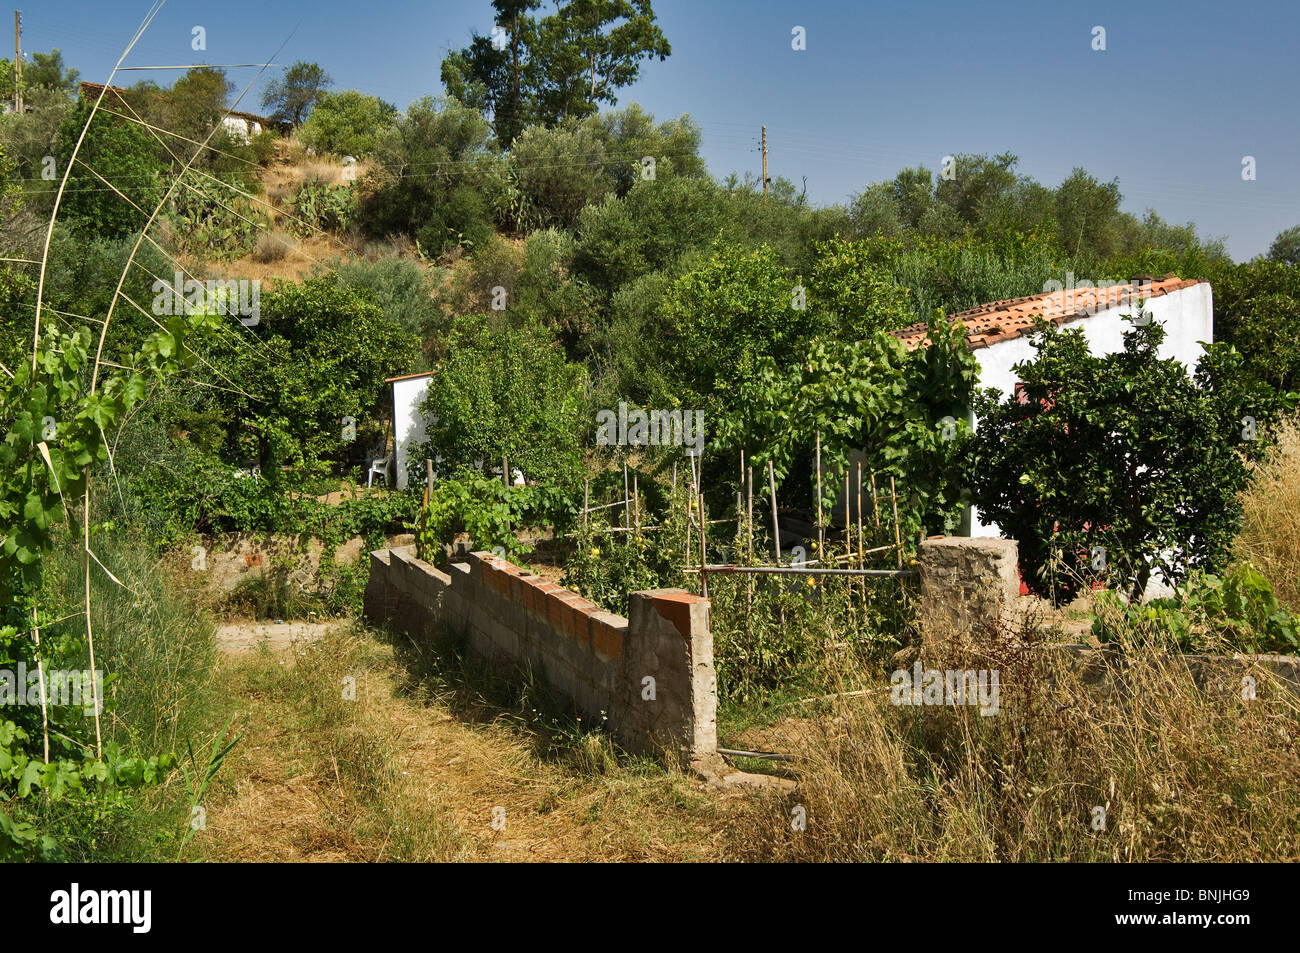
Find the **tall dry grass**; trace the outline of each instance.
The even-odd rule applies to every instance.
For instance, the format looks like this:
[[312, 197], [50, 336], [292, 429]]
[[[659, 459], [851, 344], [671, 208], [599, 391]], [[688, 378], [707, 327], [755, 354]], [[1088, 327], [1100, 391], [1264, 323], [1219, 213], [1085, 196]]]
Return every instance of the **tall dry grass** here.
[[[952, 645], [946, 654], [922, 659], [926, 667], [1000, 670], [1000, 711], [984, 717], [972, 706], [903, 707], [891, 704], [887, 672], [861, 673], [855, 681], [882, 686], [871, 695], [846, 698], [814, 719], [794, 795], [768, 797], [750, 823], [733, 825], [735, 851], [742, 859], [796, 861], [1275, 861], [1300, 859], [1300, 700], [1258, 671], [1257, 701], [1242, 701], [1239, 676], [1203, 687], [1180, 657], [1131, 644], [1123, 646], [1122, 662], [1103, 679], [1097, 666], [1081, 667], [1062, 648]], [[792, 813], [798, 805], [806, 810], [806, 830], [794, 830]], [[1093, 829], [1097, 807], [1105, 810], [1105, 830]]]
[[1279, 600], [1294, 610], [1300, 611], [1300, 419], [1290, 418], [1278, 427], [1276, 443], [1264, 460], [1256, 466], [1253, 483], [1243, 494], [1244, 523], [1236, 544], [1236, 557], [1253, 563], [1268, 578]]

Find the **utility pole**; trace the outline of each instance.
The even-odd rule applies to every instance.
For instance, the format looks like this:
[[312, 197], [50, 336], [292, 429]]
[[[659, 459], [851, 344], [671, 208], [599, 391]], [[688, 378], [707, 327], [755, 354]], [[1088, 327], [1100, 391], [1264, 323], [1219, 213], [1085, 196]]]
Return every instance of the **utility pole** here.
[[21, 11], [14, 10], [15, 38], [14, 83], [14, 104], [15, 112], [21, 114], [23, 109], [21, 86], [22, 72], [21, 35]]
[[762, 125], [762, 186], [763, 194], [767, 195], [769, 179], [768, 173], [766, 125]]

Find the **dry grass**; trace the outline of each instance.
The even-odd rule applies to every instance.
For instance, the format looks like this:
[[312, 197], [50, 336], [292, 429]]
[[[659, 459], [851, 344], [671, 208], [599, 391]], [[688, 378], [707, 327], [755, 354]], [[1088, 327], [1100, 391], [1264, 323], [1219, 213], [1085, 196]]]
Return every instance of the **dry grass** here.
[[[1242, 702], [1239, 681], [1200, 688], [1180, 658], [1128, 645], [1121, 690], [1103, 689], [1092, 672], [1071, 665], [1067, 652], [1049, 648], [951, 647], [945, 657], [924, 658], [926, 668], [992, 668], [1000, 671], [1000, 712], [984, 718], [974, 707], [908, 707], [892, 705], [885, 671], [857, 682], [883, 687], [872, 694], [847, 698], [816, 720], [816, 735], [809, 738], [798, 791], [791, 797], [768, 799], [749, 824], [736, 825], [735, 853], [745, 859], [863, 861], [1271, 861], [1300, 859], [1300, 702], [1261, 671], [1257, 702]], [[807, 830], [791, 829], [794, 806], [806, 809]], [[1106, 809], [1105, 831], [1091, 827], [1096, 807]]]
[[1300, 612], [1300, 420], [1293, 418], [1283, 422], [1277, 433], [1277, 442], [1266, 459], [1255, 468], [1255, 480], [1243, 495], [1245, 520], [1235, 548], [1237, 556], [1254, 564], [1270, 581], [1279, 600]]
[[[471, 712], [412, 683], [387, 646], [365, 630], [341, 628], [292, 656], [255, 654], [237, 662], [222, 677], [241, 711], [240, 727], [248, 732], [225, 766], [209, 808], [203, 848], [209, 859], [262, 861], [633, 860], [705, 860], [722, 858], [727, 820], [740, 809], [736, 794], [719, 797], [681, 775], [617, 759], [604, 738], [589, 734], [573, 740], [560, 755], [520, 723], [517, 713], [479, 699]], [[342, 700], [343, 676], [356, 677], [356, 702]], [[495, 807], [505, 808], [505, 830], [491, 826]]]

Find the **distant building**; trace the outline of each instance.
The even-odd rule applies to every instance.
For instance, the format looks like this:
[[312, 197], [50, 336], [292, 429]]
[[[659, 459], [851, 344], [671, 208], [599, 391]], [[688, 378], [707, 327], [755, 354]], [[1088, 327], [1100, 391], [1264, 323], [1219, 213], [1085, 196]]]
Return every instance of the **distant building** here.
[[[1124, 316], [1140, 318], [1136, 308], [1140, 299], [1148, 320], [1161, 324], [1167, 332], [1158, 353], [1162, 359], [1175, 358], [1192, 372], [1204, 352], [1204, 344], [1213, 341], [1213, 301], [1210, 283], [1196, 279], [1182, 279], [1171, 273], [1160, 278], [1145, 276], [1126, 284], [1095, 287], [1089, 282], [1071, 282], [1068, 287], [1031, 296], [994, 302], [948, 316], [965, 327], [967, 345], [976, 355], [979, 364], [978, 389], [994, 389], [1004, 397], [1014, 395], [1019, 382], [1013, 367], [1035, 357], [1031, 331], [1038, 316], [1057, 326], [1080, 327], [1093, 355], [1102, 356], [1123, 351], [1123, 334], [1133, 326]], [[928, 326], [915, 324], [894, 333], [910, 350], [924, 345]], [[969, 515], [969, 536], [1000, 536], [998, 526], [982, 522], [977, 509]], [[969, 421], [978, 429], [978, 421], [972, 416]]]
[[419, 408], [426, 395], [433, 373], [427, 372], [387, 378], [386, 381], [392, 388], [395, 479], [397, 488], [404, 489], [408, 486], [408, 465], [411, 452], [415, 451], [426, 439], [426, 422]]
[[[222, 124], [232, 139], [247, 143], [249, 139], [268, 129], [287, 136], [292, 130], [292, 123], [240, 111], [230, 111], [223, 117]], [[133, 113], [127, 108], [125, 95], [130, 91], [117, 87], [109, 87], [104, 94], [103, 105], [113, 111], [130, 117]], [[101, 84], [82, 82], [80, 86], [81, 98], [91, 101], [98, 100], [105, 86]], [[165, 96], [165, 91], [158, 94]]]

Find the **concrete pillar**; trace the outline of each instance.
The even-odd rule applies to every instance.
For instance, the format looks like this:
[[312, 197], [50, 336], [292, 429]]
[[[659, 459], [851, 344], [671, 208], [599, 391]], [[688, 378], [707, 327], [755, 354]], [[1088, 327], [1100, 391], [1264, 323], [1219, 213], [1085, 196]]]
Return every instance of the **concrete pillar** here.
[[717, 753], [717, 696], [708, 600], [682, 590], [666, 589], [630, 593], [629, 623], [610, 717], [624, 743], [647, 754], [661, 755], [705, 774], [713, 773], [721, 762]]
[[1019, 595], [1018, 548], [1015, 540], [981, 537], [945, 537], [922, 541], [918, 555], [918, 569], [921, 593], [921, 622], [933, 635], [942, 636], [946, 630], [956, 633], [974, 631], [997, 633], [1013, 623], [1015, 604]]

